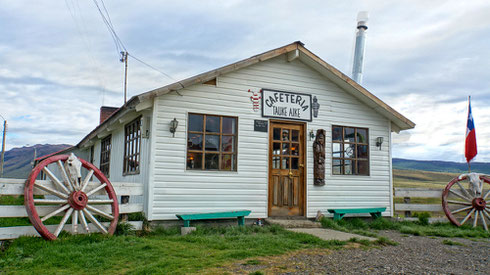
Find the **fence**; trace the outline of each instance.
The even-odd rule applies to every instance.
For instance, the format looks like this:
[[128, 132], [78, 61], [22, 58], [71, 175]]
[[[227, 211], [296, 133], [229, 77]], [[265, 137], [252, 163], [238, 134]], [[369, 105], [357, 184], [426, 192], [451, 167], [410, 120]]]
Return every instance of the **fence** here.
[[[120, 197], [119, 212], [125, 216], [129, 213], [143, 212], [143, 203], [130, 203], [129, 201], [130, 196], [143, 196], [144, 188], [141, 183], [113, 182], [112, 184], [118, 197]], [[20, 179], [0, 178], [0, 196], [6, 195], [17, 196], [24, 194], [25, 179]], [[39, 236], [37, 232], [33, 226], [14, 226], [12, 227], [0, 227], [0, 240], [13, 239], [23, 235], [34, 236]], [[0, 205], [0, 218], [13, 218], [26, 217], [28, 216], [24, 205]], [[38, 211], [40, 215], [47, 214], [54, 210], [51, 206], [39, 206]], [[142, 228], [142, 221], [130, 221], [129, 223], [138, 230]], [[50, 195], [44, 191], [34, 188], [34, 195]], [[71, 231], [71, 224], [66, 224], [63, 230]], [[44, 185], [50, 185], [49, 181], [40, 180], [39, 182]], [[93, 225], [89, 224], [90, 229], [96, 231]], [[97, 183], [89, 183], [89, 186], [93, 184]], [[63, 216], [63, 213], [58, 214]], [[48, 228], [53, 227], [48, 225]]]
[[[442, 205], [442, 189], [411, 188], [395, 188], [394, 197], [403, 197], [404, 203], [395, 203], [395, 211], [405, 211], [405, 217], [411, 217], [411, 211], [416, 211], [439, 212], [443, 212]], [[438, 198], [440, 199], [438, 204], [412, 204], [411, 201], [412, 198]]]

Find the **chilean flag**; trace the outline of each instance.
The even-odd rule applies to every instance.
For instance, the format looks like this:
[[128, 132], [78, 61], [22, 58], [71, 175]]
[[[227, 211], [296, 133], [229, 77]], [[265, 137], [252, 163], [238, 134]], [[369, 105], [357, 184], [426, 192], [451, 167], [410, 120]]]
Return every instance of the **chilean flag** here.
[[476, 136], [474, 122], [471, 110], [471, 106], [470, 97], [469, 99], [469, 107], [467, 125], [466, 131], [465, 148], [465, 156], [468, 163], [477, 155], [477, 149]]

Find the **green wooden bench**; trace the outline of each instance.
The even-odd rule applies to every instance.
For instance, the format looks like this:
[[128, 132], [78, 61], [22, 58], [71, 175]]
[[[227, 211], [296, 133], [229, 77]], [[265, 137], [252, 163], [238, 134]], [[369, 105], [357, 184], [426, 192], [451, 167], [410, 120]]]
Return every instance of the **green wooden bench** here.
[[334, 214], [334, 219], [335, 221], [340, 220], [344, 217], [345, 214], [352, 214], [367, 213], [371, 214], [372, 217], [375, 218], [381, 217], [381, 213], [385, 211], [387, 207], [381, 207], [379, 208], [365, 208], [345, 209], [328, 209], [328, 213], [329, 212]]
[[209, 213], [204, 213], [182, 214], [176, 214], [176, 215], [179, 219], [184, 221], [184, 227], [190, 227], [190, 221], [195, 220], [217, 219], [230, 218], [237, 218], [238, 220], [238, 225], [243, 226], [245, 223], [245, 216], [247, 216], [252, 212], [249, 210], [240, 210], [236, 211], [219, 212]]

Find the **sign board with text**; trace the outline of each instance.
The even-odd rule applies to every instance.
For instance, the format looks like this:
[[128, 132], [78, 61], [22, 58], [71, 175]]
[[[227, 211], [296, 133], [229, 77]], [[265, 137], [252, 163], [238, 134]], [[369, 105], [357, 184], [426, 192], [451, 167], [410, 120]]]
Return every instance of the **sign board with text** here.
[[308, 121], [312, 121], [312, 108], [311, 110], [312, 100], [311, 95], [307, 94], [296, 93], [263, 89], [262, 92], [262, 117], [268, 117], [295, 120]]

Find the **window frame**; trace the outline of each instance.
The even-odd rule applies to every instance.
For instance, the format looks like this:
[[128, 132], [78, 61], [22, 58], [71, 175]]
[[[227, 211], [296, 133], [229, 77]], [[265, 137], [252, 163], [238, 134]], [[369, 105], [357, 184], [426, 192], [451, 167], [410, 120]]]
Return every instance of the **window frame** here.
[[[370, 147], [369, 128], [361, 127], [350, 126], [336, 125], [332, 125], [331, 132], [331, 158], [332, 162], [331, 167], [331, 174], [334, 176], [370, 176], [371, 169], [370, 164]], [[354, 136], [356, 139], [352, 142], [346, 142], [345, 135], [345, 128], [350, 128], [354, 129]], [[345, 144], [353, 144], [355, 149], [354, 153], [354, 157], [347, 157], [344, 155], [345, 149]], [[366, 130], [366, 142], [364, 143], [357, 141], [357, 133], [358, 129]], [[367, 158], [362, 158], [358, 157], [357, 149], [359, 145], [367, 147]], [[359, 161], [367, 161], [367, 174], [359, 174], [358, 171], [359, 171], [358, 166]], [[334, 141], [334, 128], [342, 128], [342, 137], [341, 141]], [[345, 160], [349, 160], [352, 161], [352, 166], [353, 174], [345, 174]], [[340, 157], [334, 157], [334, 144], [341, 144], [341, 148], [342, 148]], [[340, 174], [334, 173], [334, 160], [340, 160], [341, 162]]]
[[[124, 146], [123, 169], [123, 176], [130, 175], [135, 175], [140, 174], [141, 160], [141, 142], [142, 138], [141, 125], [141, 120], [142, 116], [139, 116], [124, 126]], [[135, 170], [130, 170], [130, 162], [136, 163]]]
[[[101, 139], [100, 146], [101, 144], [100, 154], [100, 158], [99, 169], [105, 176], [109, 178], [110, 176], [110, 167], [112, 143], [112, 136], [111, 134]], [[104, 157], [106, 157], [107, 161], [105, 161]]]
[[[187, 113], [186, 145], [185, 164], [185, 171], [214, 172], [238, 172], [238, 127], [239, 119], [237, 116], [219, 115], [215, 114], [193, 113]], [[197, 168], [193, 169], [187, 166], [188, 157], [189, 153], [202, 153], [201, 168]], [[189, 130], [190, 126], [190, 115], [199, 115], [203, 117], [202, 128], [202, 132]], [[206, 117], [218, 117], [220, 122], [219, 128], [219, 132], [206, 132]], [[206, 151], [206, 135], [219, 136], [219, 147], [217, 151]], [[189, 138], [191, 134], [202, 135], [202, 150], [189, 149]], [[223, 133], [223, 118], [231, 118], [235, 120], [235, 134], [229, 134]], [[206, 154], [214, 154], [218, 155], [218, 169], [206, 169]], [[230, 152], [223, 151], [222, 140], [223, 136], [234, 137], [234, 142], [232, 145], [234, 150]], [[222, 168], [222, 155], [231, 155], [234, 162], [234, 169], [228, 170]]]

